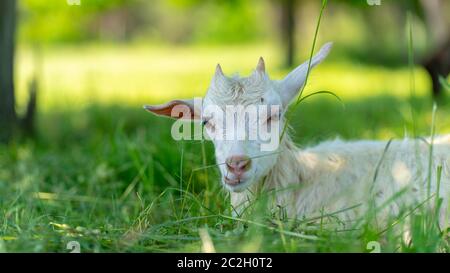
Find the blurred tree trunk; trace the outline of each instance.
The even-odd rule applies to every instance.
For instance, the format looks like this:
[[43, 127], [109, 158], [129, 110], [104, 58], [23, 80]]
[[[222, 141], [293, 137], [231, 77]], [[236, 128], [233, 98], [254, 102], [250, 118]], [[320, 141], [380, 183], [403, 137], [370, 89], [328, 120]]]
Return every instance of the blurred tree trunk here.
[[443, 6], [443, 0], [420, 0], [423, 10], [428, 31], [431, 35], [430, 40], [432, 44], [432, 49], [429, 55], [424, 60], [422, 64], [430, 75], [432, 82], [432, 91], [434, 97], [439, 97], [441, 94], [442, 88], [439, 81], [439, 76], [443, 76], [444, 78], [450, 73], [450, 38], [448, 30], [449, 25], [442, 11], [445, 10]]
[[292, 67], [294, 63], [295, 55], [295, 8], [297, 0], [280, 0], [281, 8], [281, 30], [283, 41], [285, 48], [285, 67]]
[[0, 3], [0, 142], [6, 142], [10, 140], [14, 132], [17, 120], [15, 109], [15, 102], [13, 76], [14, 64], [14, 52], [16, 20], [16, 0], [1, 0]]
[[21, 128], [25, 136], [29, 136], [30, 137], [34, 136], [35, 132], [35, 116], [37, 105], [37, 94], [38, 86], [37, 77], [38, 76], [34, 75], [29, 84], [29, 90], [28, 88], [29, 95], [29, 99], [25, 115], [22, 117], [21, 122]]
[[441, 85], [439, 79], [440, 76], [446, 78], [450, 71], [450, 39], [448, 39], [446, 43], [437, 48], [423, 61], [423, 65], [429, 74], [431, 78], [432, 82], [432, 91], [434, 97], [441, 97], [443, 88]]

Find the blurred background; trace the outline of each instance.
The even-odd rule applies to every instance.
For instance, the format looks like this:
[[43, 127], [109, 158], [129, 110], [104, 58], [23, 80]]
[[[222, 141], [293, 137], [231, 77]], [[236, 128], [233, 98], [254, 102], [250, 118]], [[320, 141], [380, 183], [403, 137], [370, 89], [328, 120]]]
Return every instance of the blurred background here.
[[[187, 98], [204, 95], [217, 62], [221, 64], [226, 74], [239, 73], [247, 76], [255, 66], [259, 57], [264, 56], [269, 75], [274, 79], [280, 78], [309, 57], [317, 23], [323, 2], [314, 0], [107, 0], [1, 0], [0, 5], [0, 143], [0, 206], [6, 224], [0, 229], [0, 235], [10, 239], [9, 249], [27, 249], [27, 241], [20, 236], [47, 233], [48, 237], [41, 236], [38, 250], [50, 250], [60, 240], [53, 233], [63, 223], [67, 226], [97, 226], [102, 232], [106, 229], [124, 231], [142, 210], [144, 200], [151, 200], [167, 187], [179, 187], [193, 168], [214, 162], [211, 146], [206, 144], [205, 157], [197, 153], [200, 143], [177, 143], [170, 138], [170, 120], [155, 117], [142, 110], [142, 104], [161, 103], [174, 98]], [[342, 99], [344, 106], [330, 97], [318, 96], [310, 99], [300, 106], [293, 121], [296, 142], [305, 145], [332, 137], [384, 139], [430, 133], [432, 101], [438, 102], [437, 132], [449, 133], [450, 127], [448, 97], [450, 1], [441, 0], [409, 0], [389, 1], [335, 0], [327, 2], [318, 32], [316, 50], [325, 42], [334, 41], [334, 47], [328, 59], [311, 74], [305, 94], [323, 90], [334, 92]], [[210, 174], [199, 173], [194, 175], [195, 187], [188, 190], [209, 197], [221, 191], [212, 169]], [[165, 217], [162, 211], [153, 221], [158, 222]], [[109, 245], [103, 241], [93, 246], [102, 248]], [[119, 202], [112, 211], [109, 202]], [[96, 224], [96, 216], [103, 220]]]
[[[14, 78], [16, 97], [16, 111], [25, 112], [30, 82], [35, 78], [39, 94], [39, 109], [44, 111], [53, 107], [76, 108], [93, 102], [138, 105], [148, 102], [158, 102], [181, 96], [203, 95], [215, 64], [220, 62], [227, 73], [241, 72], [248, 75], [260, 55], [266, 58], [268, 68], [274, 78], [282, 76], [289, 68], [304, 61], [309, 54], [322, 1], [290, 0], [246, 1], [242, 0], [168, 0], [164, 1], [122, 0], [49, 1], [17, 0], [16, 28], [12, 37], [2, 36], [5, 40], [15, 38]], [[439, 92], [438, 80], [430, 81], [440, 73], [445, 79], [445, 69], [431, 68], [427, 75], [425, 63], [436, 55], [448, 70], [448, 51], [449, 4], [443, 0], [421, 1], [382, 1], [380, 5], [370, 5], [365, 1], [329, 1], [318, 36], [318, 46], [327, 41], [335, 41], [333, 53], [321, 71], [313, 74], [312, 88], [331, 90], [340, 95], [361, 96], [387, 91], [392, 95], [408, 92], [407, 75], [401, 68], [408, 65], [408, 45], [406, 23], [407, 9], [412, 13], [415, 64], [424, 64], [417, 73], [417, 92]], [[2, 12], [11, 14], [10, 8], [5, 1]], [[438, 67], [443, 65], [429, 64]]]

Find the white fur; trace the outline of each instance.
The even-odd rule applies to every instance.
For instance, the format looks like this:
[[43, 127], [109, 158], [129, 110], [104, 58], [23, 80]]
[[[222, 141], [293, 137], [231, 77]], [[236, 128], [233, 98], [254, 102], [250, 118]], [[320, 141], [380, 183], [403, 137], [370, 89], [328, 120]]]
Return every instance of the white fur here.
[[[358, 215], [365, 212], [370, 200], [374, 198], [376, 205], [381, 205], [399, 191], [404, 190], [403, 194], [384, 209], [382, 216], [396, 214], [405, 206], [421, 202], [427, 199], [427, 194], [429, 151], [430, 146], [422, 140], [415, 140], [409, 139], [392, 141], [386, 151], [387, 141], [360, 141], [346, 142], [339, 139], [322, 143], [316, 146], [300, 149], [295, 146], [290, 139], [286, 138], [283, 142], [275, 164], [267, 176], [250, 188], [248, 192], [231, 193], [231, 199], [236, 211], [241, 211], [247, 200], [254, 196], [250, 192], [275, 190], [277, 206], [285, 207], [290, 217], [298, 217], [309, 216], [324, 211], [329, 213], [357, 205], [361, 206], [338, 215], [348, 220], [353, 219]], [[450, 190], [450, 135], [436, 139], [433, 147], [431, 181], [431, 194], [435, 194], [437, 190], [437, 183], [436, 172], [437, 166], [443, 166], [439, 196], [444, 199], [440, 222], [443, 223]], [[375, 173], [378, 168], [378, 173], [375, 180]], [[434, 198], [430, 203], [434, 204]]]
[[[450, 135], [435, 139], [433, 148], [431, 174], [428, 171], [430, 145], [423, 140], [417, 139], [393, 140], [387, 148], [388, 141], [362, 141], [346, 142], [338, 139], [303, 149], [297, 148], [286, 133], [276, 153], [261, 152], [261, 142], [257, 140], [231, 141], [214, 140], [216, 159], [222, 175], [222, 184], [230, 191], [232, 204], [236, 212], [240, 212], [259, 190], [275, 192], [276, 205], [284, 207], [291, 217], [304, 217], [321, 211], [333, 212], [357, 205], [361, 206], [341, 214], [350, 219], [366, 211], [370, 200], [375, 200], [375, 205], [381, 205], [398, 192], [404, 190], [403, 194], [385, 207], [382, 214], [386, 215], [400, 212], [404, 206], [427, 199], [427, 185], [430, 180], [430, 194], [437, 192], [436, 166], [443, 167], [439, 196], [444, 199], [443, 208], [447, 208], [450, 185]], [[206, 95], [203, 100], [203, 109], [209, 104], [224, 110], [227, 105], [278, 105], [283, 110], [278, 121], [274, 121], [281, 131], [285, 126], [284, 113], [288, 104], [296, 98], [307, 77], [308, 70], [321, 62], [331, 50], [331, 43], [327, 43], [312, 59], [311, 65], [307, 61], [295, 69], [283, 79], [278, 81], [271, 80], [265, 71], [265, 64], [261, 58], [254, 72], [248, 77], [226, 77], [219, 65]], [[232, 175], [228, 172], [224, 162], [233, 155], [244, 155], [252, 158], [252, 165], [240, 179], [238, 185], [227, 185], [224, 181]], [[151, 112], [162, 115], [168, 115], [172, 107], [180, 104], [189, 107], [194, 113], [193, 117], [204, 118], [202, 109], [194, 109], [191, 100], [176, 100], [163, 105], [145, 107]], [[224, 126], [212, 117], [208, 122], [208, 133], [215, 127]], [[259, 121], [270, 120], [261, 116]], [[443, 209], [440, 220], [445, 218]]]

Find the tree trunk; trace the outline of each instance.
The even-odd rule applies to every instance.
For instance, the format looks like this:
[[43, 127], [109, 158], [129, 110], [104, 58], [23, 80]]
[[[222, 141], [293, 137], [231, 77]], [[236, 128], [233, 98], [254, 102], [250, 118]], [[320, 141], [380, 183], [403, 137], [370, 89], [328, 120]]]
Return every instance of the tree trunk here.
[[432, 81], [432, 93], [434, 97], [440, 97], [442, 88], [439, 81], [439, 76], [443, 76], [445, 78], [448, 74], [450, 70], [450, 37], [448, 31], [448, 24], [443, 13], [444, 8], [443, 5], [443, 0], [421, 0], [421, 2], [424, 12], [426, 23], [430, 37], [431, 46], [432, 50], [422, 63], [430, 76]]
[[15, 130], [17, 119], [15, 109], [15, 101], [13, 77], [14, 59], [15, 30], [16, 18], [16, 0], [1, 0], [0, 3], [0, 142], [6, 142], [10, 140]]
[[424, 60], [423, 65], [427, 71], [431, 78], [432, 82], [432, 91], [433, 97], [437, 98], [440, 97], [443, 89], [439, 80], [439, 76], [446, 78], [450, 71], [450, 37], [445, 44], [439, 47], [430, 54], [429, 57]]
[[27, 109], [24, 116], [22, 117], [21, 122], [21, 128], [25, 136], [31, 137], [34, 136], [35, 132], [35, 116], [37, 105], [37, 91], [38, 87], [37, 76], [35, 75], [32, 79], [29, 85], [29, 98], [27, 106]]
[[283, 41], [285, 48], [285, 67], [292, 67], [294, 63], [295, 55], [295, 12], [296, 0], [281, 0], [281, 28], [282, 28], [281, 32], [283, 37]]

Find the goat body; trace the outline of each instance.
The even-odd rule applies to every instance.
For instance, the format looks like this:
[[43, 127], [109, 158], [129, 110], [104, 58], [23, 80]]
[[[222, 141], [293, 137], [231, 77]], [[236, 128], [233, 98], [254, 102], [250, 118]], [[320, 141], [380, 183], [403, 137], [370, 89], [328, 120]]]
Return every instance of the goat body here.
[[[399, 213], [403, 206], [426, 200], [429, 196], [438, 193], [443, 200], [443, 209], [447, 206], [450, 187], [450, 135], [436, 138], [431, 146], [426, 140], [418, 139], [395, 140], [391, 142], [383, 141], [362, 141], [346, 142], [338, 139], [331, 141], [324, 142], [316, 146], [303, 149], [299, 149], [288, 137], [282, 142], [277, 162], [267, 175], [248, 192], [230, 193], [233, 207], [239, 212], [250, 198], [249, 192], [258, 192], [261, 186], [265, 192], [274, 191], [277, 205], [285, 208], [290, 217], [301, 217], [324, 211], [329, 213], [352, 207], [360, 206], [342, 213], [342, 217], [349, 220], [365, 212], [371, 200], [378, 206], [385, 203], [384, 216]], [[442, 166], [439, 191], [438, 186], [437, 170], [438, 166]], [[445, 216], [445, 208], [441, 213], [441, 223]], [[393, 197], [400, 192], [398, 198]], [[431, 157], [429, 151], [432, 146]], [[393, 198], [392, 202], [388, 201]]]
[[[197, 105], [194, 100], [174, 100], [162, 105], [148, 105], [144, 108], [157, 115], [169, 116], [179, 119], [194, 119], [202, 122], [215, 147], [216, 160], [222, 176], [221, 183], [230, 191], [232, 204], [237, 213], [241, 212], [248, 201], [252, 199], [255, 192], [275, 192], [274, 199], [277, 205], [283, 207], [291, 217], [304, 217], [321, 211], [332, 212], [345, 209], [343, 215], [348, 219], [366, 211], [369, 205], [381, 206], [385, 215], [401, 212], [406, 205], [424, 201], [436, 194], [443, 199], [442, 208], [447, 208], [450, 183], [450, 136], [445, 136], [430, 140], [414, 139], [396, 140], [391, 142], [381, 141], [365, 141], [345, 142], [338, 139], [322, 143], [314, 147], [300, 149], [295, 146], [286, 133], [282, 138], [274, 153], [261, 149], [264, 143], [261, 138], [250, 138], [225, 140], [213, 137], [235, 129], [244, 136], [247, 132], [250, 124], [270, 124], [271, 132], [284, 132], [285, 120], [284, 115], [289, 104], [296, 99], [304, 86], [310, 70], [324, 60], [332, 48], [332, 43], [326, 43], [316, 55], [294, 69], [281, 80], [271, 80], [265, 69], [265, 63], [262, 57], [250, 77], [226, 76], [218, 64], [205, 97], [201, 99], [203, 105]], [[263, 106], [267, 108], [275, 106], [279, 110], [276, 114], [264, 112], [253, 113], [254, 122], [241, 126], [227, 125], [222, 118], [229, 107]], [[440, 180], [437, 176], [438, 165], [442, 168]], [[206, 110], [210, 107], [216, 110], [212, 113]], [[359, 206], [351, 211], [345, 208]], [[442, 212], [441, 219], [446, 218]], [[239, 116], [245, 117], [245, 112]], [[276, 135], [275, 140], [281, 139]]]

